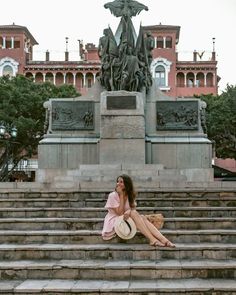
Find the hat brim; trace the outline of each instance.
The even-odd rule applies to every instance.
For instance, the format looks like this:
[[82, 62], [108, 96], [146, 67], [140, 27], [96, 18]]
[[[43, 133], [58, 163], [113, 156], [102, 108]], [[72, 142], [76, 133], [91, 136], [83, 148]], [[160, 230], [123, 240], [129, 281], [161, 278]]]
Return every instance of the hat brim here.
[[115, 224], [114, 229], [117, 235], [121, 238], [126, 240], [130, 239], [134, 237], [137, 231], [136, 226], [134, 222], [130, 217], [126, 220], [125, 221], [122, 214], [121, 216], [117, 217]]

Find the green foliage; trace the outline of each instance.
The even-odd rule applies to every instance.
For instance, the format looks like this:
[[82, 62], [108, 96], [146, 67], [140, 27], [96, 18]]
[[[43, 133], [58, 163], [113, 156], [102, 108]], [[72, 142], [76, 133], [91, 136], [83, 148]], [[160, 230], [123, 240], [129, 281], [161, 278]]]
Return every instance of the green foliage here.
[[228, 85], [226, 89], [220, 96], [206, 95], [200, 98], [207, 103], [206, 116], [208, 133], [208, 137], [215, 142], [216, 152], [216, 156], [220, 158], [232, 158], [236, 159], [236, 86]]
[[[10, 125], [14, 126], [18, 129], [18, 134], [15, 140], [17, 144], [10, 144], [10, 154], [15, 164], [17, 164], [21, 158], [28, 158], [37, 153], [37, 147], [39, 142], [43, 136], [43, 129], [45, 118], [45, 110], [42, 104], [50, 98], [58, 98], [75, 97], [80, 95], [72, 85], [55, 86], [49, 82], [41, 83], [34, 83], [32, 79], [27, 78], [19, 74], [18, 76], [11, 78], [7, 76], [0, 77], [0, 122], [3, 121]], [[4, 157], [4, 148], [7, 142], [3, 141], [0, 141], [0, 156]]]

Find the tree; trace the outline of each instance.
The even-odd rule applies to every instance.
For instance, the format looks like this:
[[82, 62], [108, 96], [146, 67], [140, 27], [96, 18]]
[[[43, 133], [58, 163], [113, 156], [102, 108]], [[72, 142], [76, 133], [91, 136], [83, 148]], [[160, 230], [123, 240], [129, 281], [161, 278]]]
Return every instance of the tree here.
[[16, 166], [21, 159], [27, 159], [38, 153], [37, 152], [37, 147], [44, 134], [43, 129], [45, 117], [45, 110], [43, 106], [43, 103], [50, 98], [58, 98], [75, 97], [80, 95], [72, 85], [66, 85], [56, 86], [48, 82], [35, 84], [32, 79], [27, 78], [21, 75], [17, 75], [16, 77], [11, 78], [7, 76], [0, 77], [0, 122], [3, 121], [8, 124], [17, 128], [18, 134], [14, 142], [8, 145], [8, 152], [5, 144], [9, 141], [3, 140], [0, 141], [0, 181], [6, 180], [8, 173], [6, 170], [7, 151], [11, 162]]
[[228, 85], [227, 86], [220, 96], [206, 95], [200, 98], [207, 102], [206, 114], [206, 118], [208, 134], [208, 137], [215, 142], [216, 152], [216, 156], [220, 158], [232, 158], [236, 159], [236, 86]]

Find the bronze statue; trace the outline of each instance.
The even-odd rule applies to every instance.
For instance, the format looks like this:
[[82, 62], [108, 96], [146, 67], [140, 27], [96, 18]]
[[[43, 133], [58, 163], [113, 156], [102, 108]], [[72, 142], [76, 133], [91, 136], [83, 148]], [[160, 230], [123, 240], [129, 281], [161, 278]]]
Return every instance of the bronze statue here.
[[152, 52], [153, 48], [154, 50], [155, 44], [154, 37], [152, 35], [150, 31], [148, 31], [146, 35], [146, 37], [145, 42], [148, 56], [148, 60], [149, 64], [150, 65], [153, 59]]
[[131, 18], [132, 16], [136, 16], [138, 14], [143, 10], [148, 10], [148, 7], [142, 4], [137, 1], [131, 0], [114, 0], [116, 1], [106, 3], [104, 6], [107, 10], [107, 8], [110, 9], [111, 13], [117, 17], [127, 16]]
[[134, 0], [115, 0], [104, 5], [105, 7], [110, 9], [111, 13], [118, 17], [121, 17], [120, 25], [121, 29], [121, 35], [116, 39], [120, 38], [118, 44], [110, 28], [104, 30], [104, 34], [99, 40], [98, 53], [101, 60], [101, 67], [99, 80], [101, 84], [106, 90], [111, 91], [123, 90], [130, 91], [141, 91], [145, 87], [147, 92], [152, 83], [152, 79], [149, 67], [150, 63], [151, 50], [153, 45], [148, 42], [152, 39], [145, 40], [142, 27], [140, 26], [139, 34], [137, 40], [135, 40], [135, 34], [133, 25], [130, 17], [137, 15], [143, 10], [148, 10], [148, 7]]

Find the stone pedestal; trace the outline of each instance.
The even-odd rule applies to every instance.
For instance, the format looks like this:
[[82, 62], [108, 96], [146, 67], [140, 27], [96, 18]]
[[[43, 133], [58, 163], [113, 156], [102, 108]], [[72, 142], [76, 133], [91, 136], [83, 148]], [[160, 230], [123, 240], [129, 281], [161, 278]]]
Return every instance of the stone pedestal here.
[[100, 123], [100, 164], [132, 163], [139, 164], [145, 164], [145, 128], [144, 105], [144, 99], [142, 93], [121, 91], [116, 91], [114, 92], [104, 92], [101, 94], [100, 111], [101, 118]]
[[72, 187], [76, 184], [86, 182], [90, 183], [107, 181], [113, 183], [117, 175], [124, 173], [130, 174], [136, 182], [147, 182], [149, 186], [173, 182], [213, 182], [212, 155], [212, 145], [206, 134], [204, 123], [204, 103], [199, 99], [188, 98], [178, 99], [168, 97], [155, 87], [155, 81], [153, 85], [148, 94], [138, 92], [116, 91], [104, 91], [96, 85], [89, 91], [88, 95], [69, 99], [51, 99], [44, 104], [48, 114], [47, 131], [38, 148], [39, 166], [36, 177], [39, 182], [49, 182], [55, 185]]

